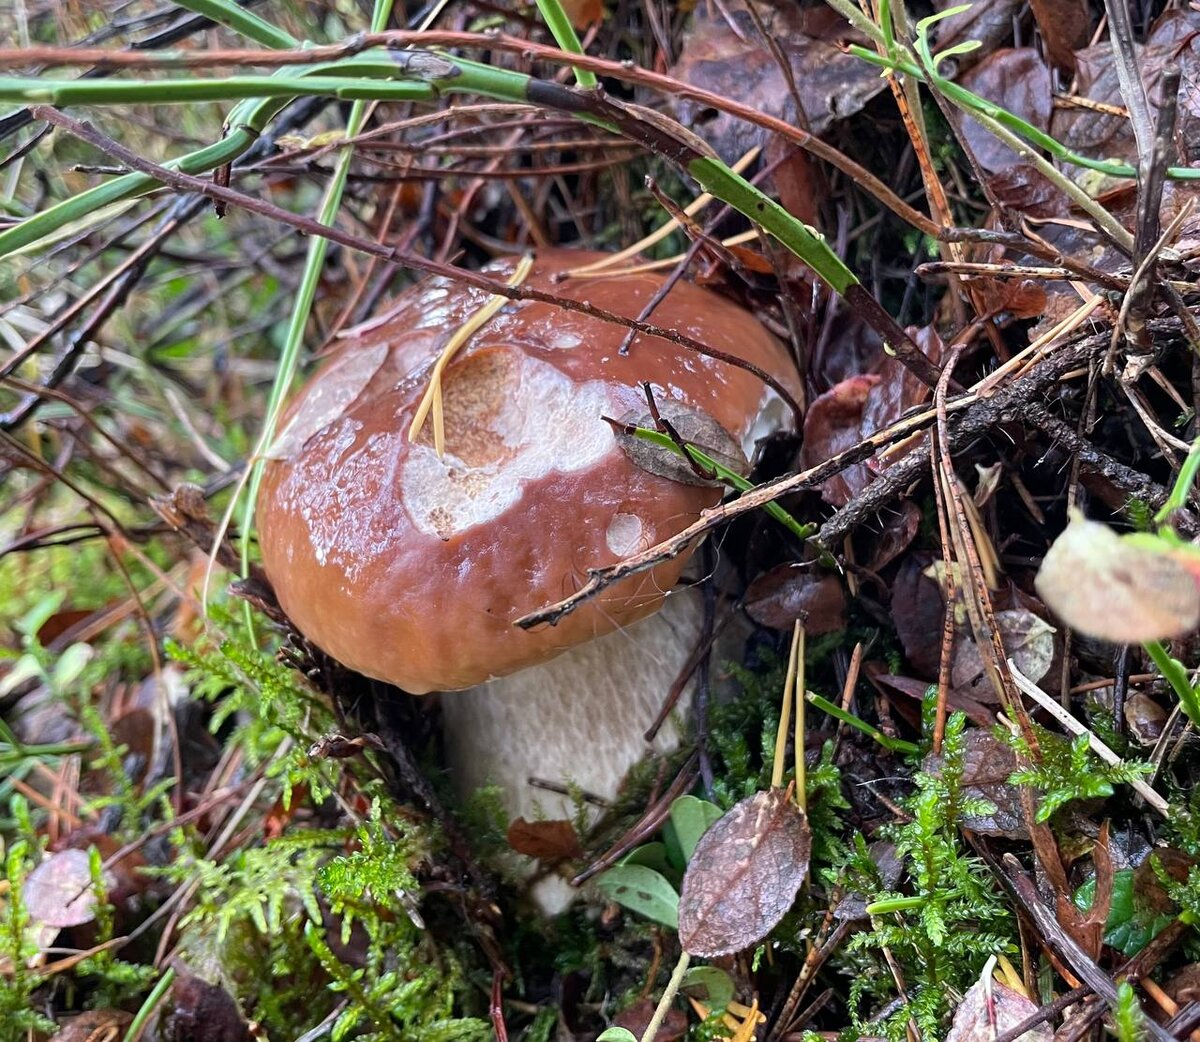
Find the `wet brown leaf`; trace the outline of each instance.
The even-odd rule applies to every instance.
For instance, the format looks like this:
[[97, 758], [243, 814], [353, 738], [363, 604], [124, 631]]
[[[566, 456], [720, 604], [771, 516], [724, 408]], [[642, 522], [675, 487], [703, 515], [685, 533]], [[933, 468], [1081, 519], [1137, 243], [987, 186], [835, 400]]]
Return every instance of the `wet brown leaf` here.
[[1131, 735], [1142, 745], [1153, 745], [1160, 737], [1168, 717], [1167, 711], [1149, 695], [1144, 692], [1135, 692], [1126, 699], [1124, 706], [1124, 716]]
[[[1175, 138], [1182, 144], [1181, 164], [1190, 164], [1200, 152], [1200, 99], [1196, 87], [1200, 74], [1200, 12], [1188, 9], [1166, 11], [1154, 22], [1143, 45], [1137, 48], [1138, 64], [1154, 116], [1161, 104], [1160, 80], [1163, 68], [1170, 63], [1179, 64], [1183, 73]], [[1136, 146], [1128, 119], [1121, 114], [1098, 112], [1093, 109], [1057, 106], [1051, 122], [1051, 133], [1069, 147], [1093, 158], [1114, 158], [1136, 163]], [[1110, 44], [1107, 40], [1076, 52], [1076, 95], [1123, 111], [1124, 106]]]
[[1183, 636], [1200, 626], [1200, 592], [1196, 572], [1200, 562], [1188, 551], [1145, 537], [1120, 536], [1106, 526], [1076, 515], [1047, 552], [1034, 584], [1048, 607], [1074, 630], [1115, 643], [1132, 643]]
[[939, 585], [923, 572], [928, 559], [914, 554], [905, 558], [899, 568], [892, 589], [891, 614], [906, 657], [920, 677], [930, 679], [937, 678], [941, 655], [940, 641], [945, 611], [945, 600]]
[[62, 928], [75, 926], [90, 922], [94, 919], [95, 896], [92, 888], [88, 854], [83, 850], [67, 849], [51, 854], [30, 872], [24, 883], [23, 895], [29, 915], [34, 920], [48, 926]]
[[379, 736], [368, 731], [351, 739], [336, 733], [323, 736], [311, 745], [307, 754], [313, 758], [346, 759], [360, 754], [367, 749], [380, 751], [385, 748]]
[[581, 845], [572, 821], [562, 819], [535, 821], [531, 822], [519, 816], [510, 823], [506, 836], [509, 846], [518, 853], [544, 861], [555, 861], [565, 858], [574, 858], [582, 855]]
[[[629, 1030], [637, 1039], [641, 1039], [649, 1025], [657, 1003], [652, 998], [644, 998], [612, 1018], [614, 1025]], [[686, 1034], [688, 1023], [687, 1015], [681, 1009], [671, 1008], [655, 1037], [655, 1042], [676, 1042]]]
[[775, 567], [751, 583], [745, 595], [746, 611], [755, 622], [773, 629], [791, 631], [797, 619], [803, 624], [808, 634], [819, 635], [845, 629], [845, 595], [840, 581], [835, 576], [818, 572], [811, 564], [791, 563]]
[[883, 527], [873, 544], [871, 556], [866, 567], [873, 572], [879, 572], [899, 556], [911, 544], [919, 529], [921, 518], [920, 510], [911, 500], [905, 499], [898, 504], [895, 512], [882, 515]]
[[[863, 415], [869, 393], [880, 381], [880, 376], [869, 374], [851, 377], [840, 382], [812, 402], [805, 417], [800, 464], [802, 469], [810, 468], [857, 444], [862, 439]], [[865, 466], [854, 466], [825, 481], [820, 487], [823, 500], [835, 506], [843, 506], [870, 482], [870, 473]]]
[[[1012, 609], [994, 613], [1003, 646], [1008, 656], [1015, 661], [1020, 671], [1036, 683], [1048, 673], [1055, 654], [1055, 630], [1050, 624], [1032, 612], [1025, 609]], [[951, 675], [952, 685], [981, 701], [990, 702], [995, 700], [994, 690], [986, 676], [983, 656], [975, 640], [960, 638], [956, 643]]]
[[132, 1014], [120, 1010], [110, 1009], [100, 1009], [86, 1012], [65, 1020], [58, 1031], [53, 1037], [52, 1042], [116, 1042], [124, 1036], [124, 1030], [133, 1019]]
[[[717, 462], [740, 474], [747, 474], [749, 467], [739, 445], [726, 430], [704, 411], [670, 400], [656, 402], [661, 418], [671, 424], [684, 442], [697, 448]], [[618, 445], [634, 464], [647, 472], [685, 484], [698, 485], [708, 484], [679, 453], [618, 429], [616, 435]], [[653, 430], [656, 422], [649, 411], [633, 410], [619, 418], [621, 425]]]
[[[1052, 108], [1050, 73], [1039, 53], [1032, 48], [1006, 48], [994, 52], [959, 79], [961, 85], [990, 101], [1000, 105], [1042, 130], [1048, 129]], [[993, 173], [1021, 163], [1019, 156], [971, 118], [967, 117], [963, 123], [963, 132], [967, 143], [986, 172]]]
[[1075, 49], [1086, 44], [1091, 33], [1091, 18], [1086, 0], [1031, 0], [1030, 4], [1047, 52], [1054, 64], [1072, 72], [1076, 66]]
[[[976, 982], [966, 993], [954, 1014], [952, 1025], [945, 1042], [987, 1042], [1019, 1024], [1037, 1011], [1039, 1007], [1025, 996], [988, 976]], [[1050, 1042], [1054, 1034], [1048, 1025], [1040, 1024], [1021, 1034], [1016, 1042]]]
[[[885, 85], [873, 68], [841, 50], [836, 39], [818, 39], [808, 33], [800, 9], [759, 2], [758, 10], [791, 66], [804, 111], [799, 115], [785, 76], [747, 11], [734, 9], [728, 21], [717, 9], [699, 5], [677, 61], [670, 71], [671, 76], [820, 134], [836, 121], [858, 112]], [[767, 131], [688, 99], [678, 99], [673, 105], [675, 118], [702, 135], [727, 162], [733, 162], [753, 146], [766, 144]]]
[[[962, 816], [961, 825], [979, 834], [1014, 839], [1028, 838], [1028, 831], [1024, 822], [1018, 789], [1007, 781], [1017, 767], [1016, 755], [1009, 747], [982, 728], [970, 728], [964, 734], [965, 746], [962, 777], [962, 791], [965, 798], [985, 800], [995, 808], [986, 814]], [[931, 773], [941, 771], [944, 757], [931, 754], [924, 761], [924, 769]]]
[[212, 984], [184, 970], [176, 977], [171, 990], [171, 1009], [163, 1019], [160, 1034], [164, 1042], [250, 1042], [251, 1035], [236, 1001], [224, 988], [217, 984]]
[[790, 909], [807, 874], [811, 847], [811, 836], [806, 817], [782, 789], [771, 789], [742, 800], [702, 835], [684, 876], [679, 908], [679, 934], [682, 947], [693, 956], [709, 958], [738, 952], [764, 939]]

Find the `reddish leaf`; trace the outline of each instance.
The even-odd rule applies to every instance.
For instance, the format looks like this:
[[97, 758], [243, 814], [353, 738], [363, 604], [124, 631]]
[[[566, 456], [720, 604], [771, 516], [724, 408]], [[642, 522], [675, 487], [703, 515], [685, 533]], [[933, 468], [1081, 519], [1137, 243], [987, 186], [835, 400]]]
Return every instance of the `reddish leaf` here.
[[171, 992], [173, 1007], [164, 1019], [161, 1034], [163, 1042], [250, 1042], [251, 1036], [247, 1025], [234, 998], [220, 984], [212, 984], [184, 970], [174, 981]]
[[507, 832], [507, 841], [510, 847], [518, 853], [541, 860], [550, 861], [581, 856], [582, 849], [572, 821], [559, 819], [530, 822], [521, 816], [510, 823]]
[[679, 939], [685, 951], [694, 956], [710, 958], [740, 951], [764, 939], [790, 909], [807, 874], [812, 838], [804, 813], [779, 789], [771, 789], [742, 800], [706, 832], [697, 846], [684, 877], [679, 908]]
[[105, 1008], [82, 1013], [63, 1021], [58, 1031], [53, 1037], [52, 1042], [101, 1042], [105, 1040], [122, 1038], [125, 1027], [133, 1020], [132, 1014], [118, 1010]]
[[[810, 468], [857, 444], [862, 436], [863, 414], [869, 392], [881, 379], [876, 375], [859, 375], [842, 381], [813, 401], [805, 417], [800, 464], [802, 469]], [[843, 506], [869, 483], [870, 475], [864, 466], [854, 466], [825, 481], [821, 487], [822, 498], [834, 506]]]
[[[985, 977], [976, 982], [966, 993], [954, 1014], [952, 1025], [945, 1042], [987, 1042], [1017, 1025], [1039, 1010], [1036, 1004], [1016, 991], [992, 979]], [[1039, 1024], [1021, 1035], [1017, 1042], [1050, 1042], [1054, 1032], [1045, 1024]]]
[[[1048, 128], [1052, 107], [1050, 73], [1039, 53], [1032, 48], [1010, 49], [996, 50], [959, 79], [961, 85], [1017, 115], [1041, 130]], [[984, 170], [991, 174], [1020, 163], [1018, 155], [968, 116], [963, 123], [964, 137]]]
[[51, 854], [28, 874], [23, 887], [23, 897], [29, 914], [32, 919], [51, 927], [64, 928], [91, 922], [94, 918], [94, 897], [88, 854], [81, 850], [67, 849]]
[[[733, 10], [726, 16], [716, 10], [705, 18], [706, 6], [699, 6], [679, 57], [669, 73], [674, 77], [821, 135], [834, 121], [852, 115], [885, 86], [875, 70], [846, 52], [833, 40], [815, 39], [807, 33], [798, 6], [759, 3], [759, 11], [791, 67], [804, 112], [797, 113], [793, 96], [780, 65], [745, 10]], [[754, 145], [764, 145], [768, 133], [748, 123], [686, 98], [674, 102], [674, 115], [686, 126], [695, 128], [726, 161], [732, 162]]]
[[[655, 1000], [648, 998], [639, 1001], [614, 1017], [613, 1024], [629, 1031], [640, 1040], [648, 1027], [656, 1006]], [[687, 1034], [688, 1016], [680, 1009], [672, 1008], [659, 1028], [655, 1037], [655, 1042], [676, 1042]]]
[[1072, 72], [1076, 68], [1075, 49], [1087, 43], [1091, 29], [1091, 18], [1086, 0], [1031, 0], [1030, 4], [1048, 54], [1055, 65]]
[[793, 563], [777, 566], [755, 580], [746, 591], [746, 611], [757, 624], [790, 632], [798, 619], [804, 626], [809, 635], [819, 635], [845, 629], [845, 595], [840, 581], [833, 575], [816, 573], [810, 565]]

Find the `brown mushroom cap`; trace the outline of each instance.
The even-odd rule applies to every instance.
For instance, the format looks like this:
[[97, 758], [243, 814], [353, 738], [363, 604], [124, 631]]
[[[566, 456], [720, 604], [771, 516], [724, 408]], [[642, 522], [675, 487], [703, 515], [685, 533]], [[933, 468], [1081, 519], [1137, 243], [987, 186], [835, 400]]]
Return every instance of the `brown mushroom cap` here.
[[[407, 431], [445, 341], [488, 300], [481, 290], [433, 278], [404, 291], [385, 316], [341, 342], [290, 406], [267, 466], [258, 503], [259, 538], [265, 569], [287, 614], [309, 639], [345, 665], [414, 693], [465, 688], [515, 671], [656, 611], [686, 563], [686, 554], [615, 585], [553, 626], [526, 633], [513, 620], [574, 591], [592, 568], [610, 565], [679, 531], [720, 498], [721, 489], [662, 478], [631, 462], [602, 418], [646, 410], [640, 382], [651, 381], [658, 400], [705, 412], [737, 440], [748, 438], [765, 407], [782, 404], [757, 376], [660, 339], [639, 336], [626, 356], [618, 353], [626, 328], [535, 301], [509, 303], [459, 351], [442, 378], [447, 454], [439, 461], [426, 431], [412, 444]], [[783, 347], [749, 312], [682, 280], [655, 310], [652, 321], [758, 365], [792, 387], [791, 365]], [[556, 273], [598, 259], [595, 253], [541, 250], [524, 284], [634, 318], [664, 281], [654, 274], [553, 281]], [[516, 265], [504, 260], [487, 270], [505, 278]]]

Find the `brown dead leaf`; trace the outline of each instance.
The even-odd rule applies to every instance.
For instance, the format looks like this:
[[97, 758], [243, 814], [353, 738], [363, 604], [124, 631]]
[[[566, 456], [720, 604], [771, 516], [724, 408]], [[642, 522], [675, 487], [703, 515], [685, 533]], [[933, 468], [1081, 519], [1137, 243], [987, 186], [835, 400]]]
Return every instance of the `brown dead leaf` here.
[[518, 853], [544, 861], [554, 861], [582, 856], [582, 849], [572, 821], [562, 819], [535, 821], [531, 822], [523, 817], [518, 817], [509, 824], [506, 838], [510, 847]]
[[162, 1020], [160, 1034], [163, 1042], [250, 1042], [251, 1037], [249, 1029], [234, 998], [220, 984], [213, 984], [184, 970], [176, 978], [171, 987], [170, 1010]]
[[1104, 525], [1087, 520], [1077, 513], [1047, 552], [1034, 584], [1048, 607], [1074, 630], [1115, 643], [1132, 643], [1183, 636], [1200, 626], [1200, 588], [1195, 571], [1200, 563], [1194, 555], [1164, 543], [1159, 547], [1145, 537], [1121, 536]]
[[1030, 4], [1047, 53], [1055, 65], [1072, 72], [1076, 68], [1075, 49], [1086, 44], [1091, 33], [1091, 18], [1086, 0], [1031, 0]]
[[[857, 444], [862, 439], [863, 415], [869, 393], [880, 381], [879, 375], [867, 374], [851, 377], [840, 382], [812, 402], [805, 417], [800, 464], [801, 469], [810, 468]], [[864, 466], [854, 466], [825, 481], [821, 486], [822, 499], [834, 506], [843, 506], [870, 482], [870, 473]]]
[[124, 1031], [133, 1018], [132, 1014], [117, 1009], [101, 1009], [86, 1012], [65, 1020], [50, 1042], [116, 1042], [124, 1036]]
[[84, 924], [93, 921], [95, 900], [89, 863], [89, 855], [83, 850], [67, 849], [51, 854], [32, 870], [24, 882], [23, 895], [28, 913], [33, 920], [51, 927], [65, 928]]
[[[613, 1018], [613, 1025], [630, 1031], [637, 1039], [641, 1039], [649, 1025], [656, 1006], [656, 1001], [648, 997], [637, 1002]], [[655, 1036], [655, 1042], [677, 1042], [686, 1035], [688, 1024], [687, 1014], [677, 1008], [671, 1008]]]
[[845, 629], [845, 595], [841, 583], [836, 576], [819, 572], [812, 564], [791, 563], [775, 567], [751, 583], [745, 595], [745, 604], [748, 615], [759, 625], [790, 632], [796, 621], [801, 621], [809, 635], [820, 635]]
[[562, 0], [562, 6], [573, 26], [578, 30], [583, 30], [603, 20], [604, 11], [603, 0]]
[[812, 837], [805, 815], [782, 789], [769, 789], [742, 800], [705, 832], [697, 845], [684, 876], [679, 906], [679, 935], [682, 948], [693, 956], [711, 958], [740, 951], [764, 939], [791, 907], [808, 871]]
[[[992, 53], [960, 78], [960, 85], [1012, 112], [1043, 131], [1048, 128], [1052, 109], [1050, 73], [1040, 54], [1033, 48], [1005, 48]], [[1021, 163], [1019, 156], [971, 118], [966, 117], [963, 123], [964, 137], [984, 170], [992, 174]]]
[[1146, 692], [1135, 692], [1126, 699], [1124, 706], [1124, 717], [1133, 738], [1142, 745], [1153, 745], [1160, 737], [1169, 715], [1165, 709]]
[[867, 564], [868, 571], [878, 572], [892, 562], [911, 544], [919, 529], [921, 518], [920, 509], [910, 500], [904, 499], [897, 505], [896, 512], [881, 514], [883, 528], [874, 541], [872, 547], [872, 555]]
[[[964, 797], [987, 801], [994, 809], [986, 814], [964, 815], [961, 820], [962, 826], [979, 834], [1014, 839], [1028, 838], [1017, 788], [1009, 783], [1009, 778], [1017, 769], [1017, 760], [1013, 751], [983, 728], [969, 728], [964, 733], [965, 746], [961, 784]], [[942, 756], [929, 754], [922, 765], [930, 774], [941, 770], [944, 760]]]
[[[790, 64], [804, 110], [799, 114], [784, 74], [747, 11], [734, 4], [728, 20], [718, 10], [699, 5], [671, 75], [687, 83], [749, 106], [820, 135], [836, 121], [854, 114], [886, 86], [875, 70], [838, 47], [838, 39], [809, 36], [799, 7], [758, 2], [759, 13]], [[677, 99], [673, 106], [675, 118], [698, 132], [728, 162], [733, 162], [753, 146], [766, 144], [767, 131], [688, 99]]]
[[[1038, 615], [1024, 608], [995, 612], [995, 621], [1006, 653], [1017, 665], [1023, 674], [1036, 683], [1049, 671], [1055, 652], [1055, 629]], [[956, 642], [951, 678], [954, 687], [981, 701], [992, 702], [995, 698], [994, 689], [986, 676], [983, 656], [977, 643], [971, 639], [960, 639]]]
[[[987, 1042], [1019, 1024], [1038, 1011], [1038, 1006], [1025, 996], [991, 978], [990, 974], [980, 979], [967, 991], [954, 1014], [952, 1025], [946, 1037], [946, 1042]], [[1043, 1022], [1019, 1036], [1017, 1042], [1050, 1042], [1054, 1032]]]

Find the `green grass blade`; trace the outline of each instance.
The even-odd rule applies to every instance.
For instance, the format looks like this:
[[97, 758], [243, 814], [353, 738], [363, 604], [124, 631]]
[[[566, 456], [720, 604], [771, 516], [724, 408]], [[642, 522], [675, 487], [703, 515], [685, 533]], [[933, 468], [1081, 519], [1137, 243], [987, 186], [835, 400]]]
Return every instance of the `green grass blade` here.
[[302, 42], [256, 14], [227, 0], [175, 0], [176, 5], [211, 19], [266, 47], [280, 49], [293, 49], [303, 46]]
[[[560, 49], [575, 54], [584, 54], [583, 49], [573, 26], [559, 0], [537, 0], [537, 6], [551, 33]], [[577, 83], [581, 88], [590, 89], [598, 85], [597, 77], [589, 70], [573, 66], [574, 75]]]

